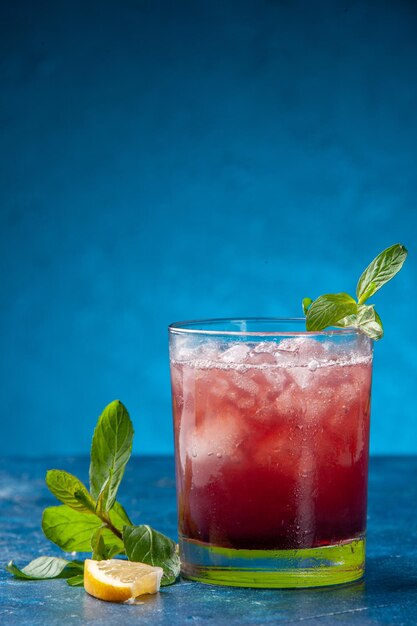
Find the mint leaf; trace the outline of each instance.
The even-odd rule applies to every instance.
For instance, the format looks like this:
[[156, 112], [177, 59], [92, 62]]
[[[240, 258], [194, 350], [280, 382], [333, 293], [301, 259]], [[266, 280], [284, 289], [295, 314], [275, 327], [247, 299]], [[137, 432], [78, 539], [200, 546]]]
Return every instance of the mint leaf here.
[[163, 577], [161, 583], [162, 586], [173, 584], [179, 575], [180, 569], [180, 560], [177, 551], [177, 547], [174, 541], [147, 525], [142, 525], [138, 526], [125, 527], [123, 531], [123, 537], [126, 554], [129, 560], [139, 562], [145, 563], [149, 565], [162, 567], [164, 571]]
[[126, 525], [130, 526], [133, 525], [127, 513], [122, 505], [117, 501], [115, 501], [111, 510], [111, 518], [113, 523], [119, 530], [123, 530], [123, 526]]
[[375, 310], [373, 305], [358, 305], [358, 310], [357, 314], [347, 316], [338, 322], [336, 325], [340, 327], [350, 327], [358, 329], [372, 339], [377, 340], [383, 337], [383, 328], [381, 320], [379, 316]]
[[352, 314], [343, 318], [336, 323], [334, 325], [338, 327], [356, 327], [356, 322], [357, 316], [356, 314]]
[[359, 279], [356, 290], [356, 294], [358, 299], [358, 303], [362, 304], [400, 271], [406, 259], [408, 252], [406, 248], [400, 244], [396, 244], [381, 252], [370, 264], [364, 271]]
[[67, 579], [67, 584], [71, 586], [84, 586], [84, 575], [82, 574], [78, 574], [80, 575], [77, 575]]
[[364, 291], [362, 295], [359, 300], [360, 305], [370, 298], [375, 292], [376, 290], [376, 283], [375, 283], [371, 281]]
[[309, 308], [313, 302], [314, 301], [310, 298], [307, 297], [302, 300], [302, 306], [304, 314], [305, 315], [306, 315]]
[[104, 540], [102, 534], [103, 529], [104, 528], [100, 527], [92, 534], [91, 539], [92, 559], [97, 560], [103, 560], [107, 559], [107, 554], [105, 545]]
[[101, 511], [110, 511], [115, 501], [118, 488], [124, 473], [125, 467], [131, 454], [133, 435], [133, 426], [126, 408], [120, 401], [114, 401], [105, 408], [99, 419], [94, 432], [91, 450], [90, 477], [90, 488], [91, 494], [96, 501], [101, 495]]
[[354, 299], [346, 293], [340, 293], [336, 294], [327, 294], [315, 299], [308, 309], [306, 317], [306, 326], [308, 331], [319, 331], [329, 326], [334, 326], [345, 317], [356, 313], [357, 309], [357, 305]]
[[35, 559], [24, 567], [20, 569], [11, 561], [7, 564], [6, 569], [9, 573], [13, 574], [16, 578], [28, 580], [42, 580], [58, 578], [68, 578], [73, 576], [78, 572], [83, 570], [83, 564], [78, 561], [69, 561], [64, 558], [43, 556]]
[[91, 497], [83, 483], [70, 473], [60, 470], [49, 470], [46, 475], [46, 484], [55, 497], [63, 503], [76, 510], [89, 513], [94, 513], [95, 509], [95, 503]]
[[102, 521], [96, 516], [74, 510], [66, 505], [49, 507], [44, 510], [42, 521], [42, 528], [46, 537], [62, 549], [69, 552], [73, 551], [86, 552], [90, 552], [90, 539], [94, 531], [102, 525]]
[[98, 495], [95, 509], [97, 515], [105, 514], [107, 511], [107, 505], [109, 494], [110, 487], [113, 474], [113, 470], [110, 468], [108, 477], [106, 479]]
[[[65, 551], [90, 552], [91, 548], [91, 537], [94, 532], [103, 525], [103, 521], [97, 517], [88, 513], [76, 511], [66, 505], [62, 505], [45, 509], [42, 520], [42, 528], [46, 537]], [[105, 528], [103, 534], [105, 541], [110, 544], [116, 543], [119, 547], [119, 553], [124, 550], [123, 542], [115, 536], [110, 529]], [[121, 525], [120, 521], [110, 513], [110, 519], [114, 525]]]
[[372, 339], [378, 340], [382, 338], [383, 334], [383, 328], [381, 320], [373, 305], [358, 305], [358, 313], [356, 317], [356, 327], [369, 337]]

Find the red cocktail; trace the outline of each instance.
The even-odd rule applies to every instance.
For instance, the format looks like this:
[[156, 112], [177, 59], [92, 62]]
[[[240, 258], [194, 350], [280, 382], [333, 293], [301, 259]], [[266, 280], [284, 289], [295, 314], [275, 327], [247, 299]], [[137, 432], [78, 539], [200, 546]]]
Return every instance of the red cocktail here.
[[356, 332], [343, 330], [318, 333], [292, 333], [272, 330], [279, 323], [275, 320], [247, 320], [242, 331], [242, 322], [226, 322], [224, 331], [219, 330], [220, 322], [171, 327], [171, 365], [176, 454], [180, 546], [185, 576], [208, 582], [255, 586], [305, 586], [353, 580], [362, 574], [366, 515], [370, 398], [372, 363], [372, 340]]

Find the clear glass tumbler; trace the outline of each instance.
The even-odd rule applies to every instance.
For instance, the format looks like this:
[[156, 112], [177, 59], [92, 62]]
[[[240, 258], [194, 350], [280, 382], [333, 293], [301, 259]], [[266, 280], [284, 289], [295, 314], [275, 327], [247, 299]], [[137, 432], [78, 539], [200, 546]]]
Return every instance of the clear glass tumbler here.
[[174, 323], [169, 327], [179, 526], [179, 542], [183, 576], [206, 583], [253, 587], [308, 587], [345, 583], [360, 578], [364, 573], [370, 402], [373, 341], [353, 329], [333, 329], [320, 332], [305, 332], [303, 319], [223, 319]]

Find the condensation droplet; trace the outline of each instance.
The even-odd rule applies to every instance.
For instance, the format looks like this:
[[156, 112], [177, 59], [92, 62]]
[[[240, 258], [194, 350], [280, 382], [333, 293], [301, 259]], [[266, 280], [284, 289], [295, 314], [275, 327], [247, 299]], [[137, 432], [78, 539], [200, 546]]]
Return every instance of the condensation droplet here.
[[222, 453], [219, 452], [216, 454], [217, 458], [220, 458], [218, 459], [222, 458]]
[[197, 452], [195, 447], [193, 447], [191, 451], [192, 457], [195, 457], [193, 458], [197, 457]]

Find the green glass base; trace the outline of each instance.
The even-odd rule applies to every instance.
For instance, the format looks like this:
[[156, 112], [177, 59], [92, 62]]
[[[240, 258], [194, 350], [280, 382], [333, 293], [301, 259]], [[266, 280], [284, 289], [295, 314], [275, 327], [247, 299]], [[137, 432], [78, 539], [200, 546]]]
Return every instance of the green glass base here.
[[217, 547], [180, 537], [181, 574], [186, 578], [210, 584], [243, 587], [264, 588], [304, 588], [342, 584], [360, 579], [364, 575], [365, 553], [365, 538], [361, 537], [335, 545], [297, 550], [237, 550]]

